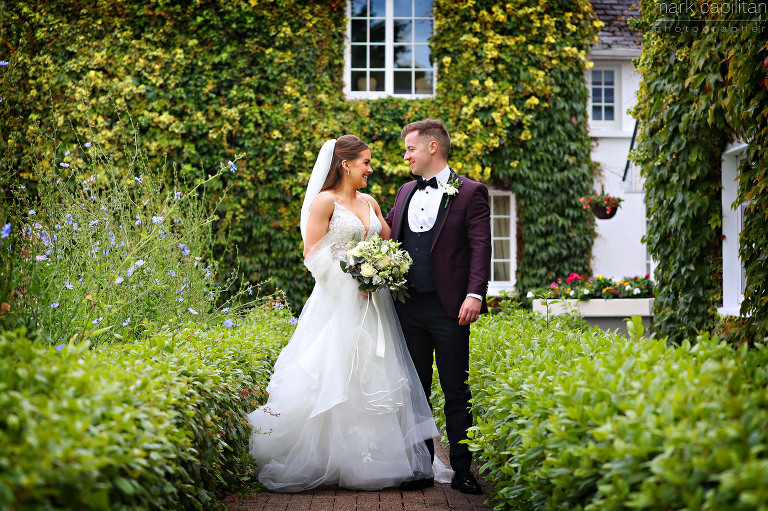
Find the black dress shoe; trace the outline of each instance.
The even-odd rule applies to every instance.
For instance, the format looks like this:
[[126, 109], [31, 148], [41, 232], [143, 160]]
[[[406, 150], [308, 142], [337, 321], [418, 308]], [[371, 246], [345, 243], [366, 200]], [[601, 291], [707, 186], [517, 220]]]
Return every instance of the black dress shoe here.
[[435, 486], [434, 485], [434, 480], [433, 476], [428, 478], [418, 478], [405, 481], [401, 483], [399, 489], [402, 491], [416, 491]]
[[456, 471], [451, 483], [451, 488], [456, 489], [465, 494], [482, 494], [482, 490], [479, 483], [472, 473], [468, 470]]

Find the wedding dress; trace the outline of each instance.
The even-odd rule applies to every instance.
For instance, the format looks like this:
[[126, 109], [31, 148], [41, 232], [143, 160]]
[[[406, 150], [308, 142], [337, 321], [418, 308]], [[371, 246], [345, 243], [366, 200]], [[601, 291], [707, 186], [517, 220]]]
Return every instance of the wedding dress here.
[[[249, 450], [259, 466], [259, 480], [271, 490], [291, 492], [324, 486], [371, 490], [394, 486], [416, 474], [422, 477], [432, 475], [431, 459], [423, 440], [437, 436], [436, 426], [405, 344], [389, 290], [377, 291], [375, 305], [358, 291], [358, 281], [341, 270], [340, 261], [344, 260], [350, 240], [371, 237], [381, 232], [381, 223], [369, 204], [369, 229], [367, 233], [359, 217], [335, 202], [328, 232], [311, 250], [304, 261], [317, 283], [300, 316], [295, 333], [278, 358], [268, 389], [269, 397], [266, 405], [249, 414], [248, 420], [254, 429]], [[377, 342], [383, 342], [383, 356], [377, 355]], [[379, 337], [379, 320], [384, 335]]]

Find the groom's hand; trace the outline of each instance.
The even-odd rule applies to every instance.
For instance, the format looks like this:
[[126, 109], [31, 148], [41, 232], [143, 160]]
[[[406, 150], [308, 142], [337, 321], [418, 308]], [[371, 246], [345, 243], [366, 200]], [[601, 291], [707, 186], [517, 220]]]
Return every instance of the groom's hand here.
[[481, 300], [475, 297], [468, 296], [465, 299], [461, 307], [459, 314], [459, 325], [468, 325], [476, 321], [479, 317], [482, 303]]

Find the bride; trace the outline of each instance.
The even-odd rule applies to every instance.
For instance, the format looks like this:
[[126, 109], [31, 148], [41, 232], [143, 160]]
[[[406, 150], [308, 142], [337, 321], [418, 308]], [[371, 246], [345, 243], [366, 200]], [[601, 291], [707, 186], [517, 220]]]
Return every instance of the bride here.
[[[404, 341], [389, 290], [379, 290], [374, 297], [358, 291], [358, 281], [341, 270], [339, 261], [344, 260], [350, 241], [370, 238], [377, 234], [388, 240], [390, 230], [375, 199], [356, 190], [365, 187], [371, 172], [371, 153], [367, 145], [351, 134], [323, 144], [310, 178], [301, 213], [301, 230], [304, 243], [305, 264], [315, 278], [315, 287], [303, 309], [294, 335], [279, 356], [268, 388], [268, 404], [248, 414], [248, 420], [253, 428], [249, 450], [259, 466], [259, 480], [273, 491], [293, 492], [323, 486], [370, 490], [394, 486], [413, 477], [432, 477], [432, 461], [424, 441], [438, 435], [435, 423]], [[380, 321], [384, 334], [384, 352], [376, 346]]]

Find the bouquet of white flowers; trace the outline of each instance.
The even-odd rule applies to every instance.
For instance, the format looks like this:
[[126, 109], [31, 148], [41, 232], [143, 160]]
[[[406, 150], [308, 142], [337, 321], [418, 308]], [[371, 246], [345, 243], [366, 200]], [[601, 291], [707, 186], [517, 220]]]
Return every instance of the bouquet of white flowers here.
[[389, 288], [394, 299], [404, 302], [408, 296], [406, 275], [412, 263], [410, 255], [400, 248], [401, 242], [383, 239], [377, 235], [368, 240], [356, 243], [352, 240], [349, 244], [350, 249], [347, 253], [346, 261], [341, 261], [341, 267], [343, 271], [350, 274], [360, 282], [359, 288], [362, 292], [366, 290], [377, 291], [385, 287]]

